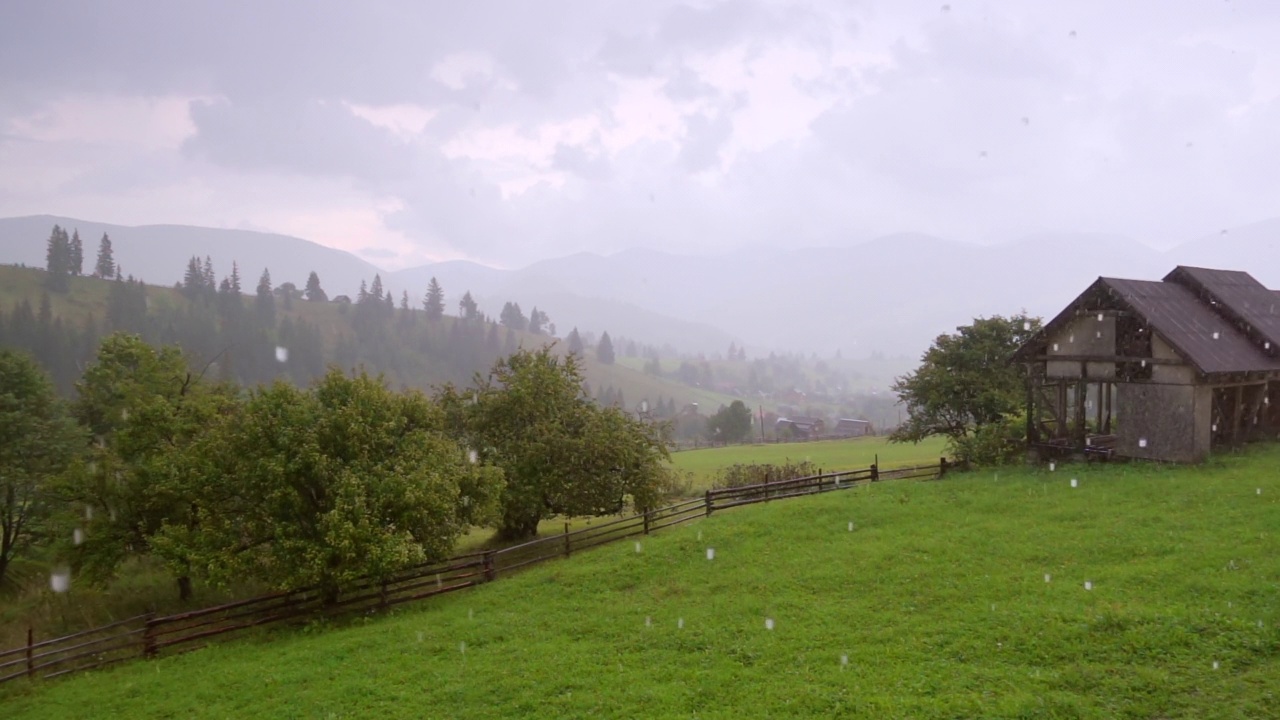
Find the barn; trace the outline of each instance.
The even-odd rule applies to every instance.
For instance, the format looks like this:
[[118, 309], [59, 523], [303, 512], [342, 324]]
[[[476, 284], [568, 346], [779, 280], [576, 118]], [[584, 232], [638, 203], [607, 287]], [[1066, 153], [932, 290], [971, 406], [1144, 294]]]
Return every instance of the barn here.
[[1027, 366], [1026, 411], [1028, 445], [1033, 457], [1119, 457], [1178, 462], [1199, 462], [1214, 452], [1254, 440], [1280, 437], [1280, 293], [1267, 288], [1246, 272], [1179, 266], [1159, 282], [1101, 277], [1014, 353], [1012, 360]]

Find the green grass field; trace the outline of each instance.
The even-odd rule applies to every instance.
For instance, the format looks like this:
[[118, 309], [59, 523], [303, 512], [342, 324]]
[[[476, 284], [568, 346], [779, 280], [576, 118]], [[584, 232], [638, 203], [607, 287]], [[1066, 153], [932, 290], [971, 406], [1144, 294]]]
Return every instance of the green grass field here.
[[224, 643], [184, 655], [36, 685], [0, 686], [4, 718], [130, 717], [284, 717], [491, 718], [504, 717], [1231, 718], [1280, 718], [1280, 556], [1275, 551], [1280, 525], [1280, 449], [1273, 448], [1195, 468], [1120, 465], [957, 474], [941, 482], [896, 481], [819, 496], [732, 510], [646, 538], [639, 553], [628, 541], [541, 566], [510, 579], [339, 627], [277, 632], [275, 637]]
[[935, 463], [947, 453], [945, 439], [931, 438], [919, 444], [891, 444], [882, 436], [840, 440], [731, 446], [675, 452], [672, 456], [673, 465], [678, 470], [692, 474], [694, 489], [707, 489], [720, 470], [735, 463], [754, 464], [781, 464], [787, 461], [810, 461], [823, 470], [849, 470], [869, 467], [879, 457], [881, 468], [888, 468]]

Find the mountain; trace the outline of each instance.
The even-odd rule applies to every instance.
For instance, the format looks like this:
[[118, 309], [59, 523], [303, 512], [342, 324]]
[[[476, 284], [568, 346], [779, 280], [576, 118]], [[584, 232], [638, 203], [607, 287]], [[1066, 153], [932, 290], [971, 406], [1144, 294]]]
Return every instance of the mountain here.
[[1280, 289], [1280, 218], [1273, 218], [1248, 225], [1230, 228], [1214, 234], [1194, 240], [1172, 249], [1168, 255], [1179, 264], [1237, 269], [1247, 271], [1266, 286], [1275, 289]]

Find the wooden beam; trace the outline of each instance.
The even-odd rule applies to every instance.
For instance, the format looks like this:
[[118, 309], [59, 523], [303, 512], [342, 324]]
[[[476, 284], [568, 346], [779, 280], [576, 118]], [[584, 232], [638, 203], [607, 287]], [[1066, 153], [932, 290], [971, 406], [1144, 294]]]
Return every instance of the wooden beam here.
[[1140, 364], [1144, 362], [1148, 365], [1174, 365], [1183, 366], [1187, 364], [1179, 359], [1165, 359], [1130, 356], [1102, 355], [1074, 355], [1060, 354], [1058, 355], [1041, 355], [1033, 357], [1032, 360], [1038, 362], [1075, 362], [1098, 363], [1133, 363]]

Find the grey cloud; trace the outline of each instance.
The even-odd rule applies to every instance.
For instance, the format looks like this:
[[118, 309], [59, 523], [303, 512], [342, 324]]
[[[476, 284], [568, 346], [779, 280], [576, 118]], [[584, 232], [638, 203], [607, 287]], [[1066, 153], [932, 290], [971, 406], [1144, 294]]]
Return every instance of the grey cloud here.
[[724, 113], [711, 116], [701, 113], [688, 116], [686, 123], [687, 134], [680, 155], [680, 163], [689, 172], [699, 172], [715, 165], [719, 159], [719, 151], [731, 135], [733, 128], [732, 122]]

